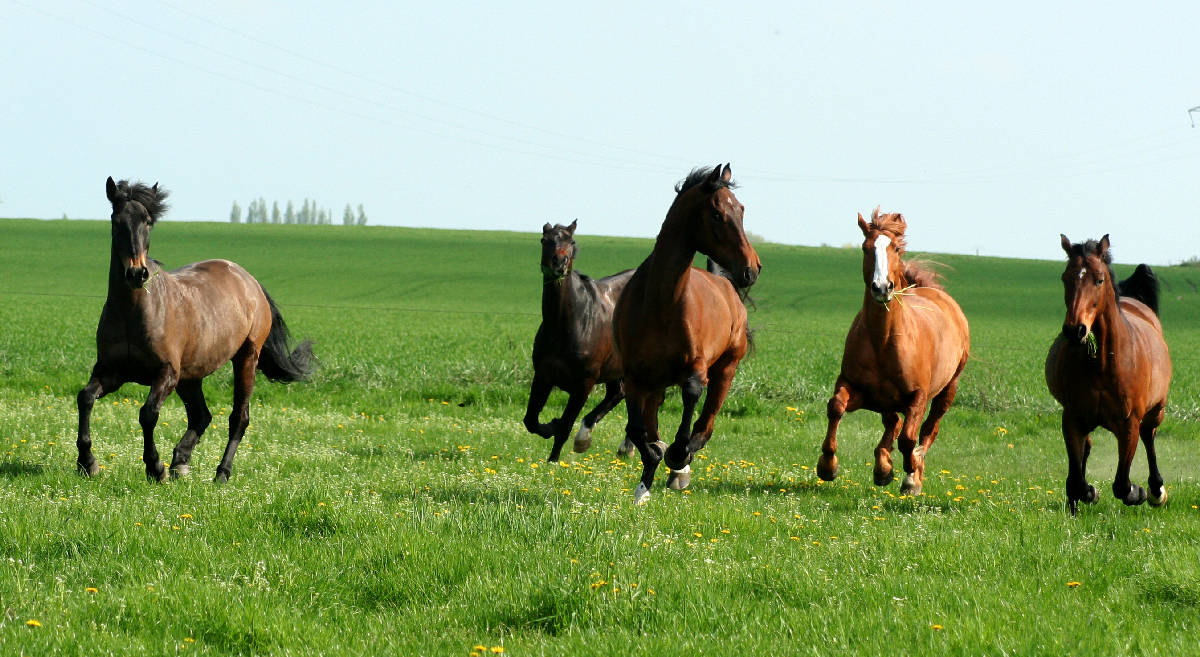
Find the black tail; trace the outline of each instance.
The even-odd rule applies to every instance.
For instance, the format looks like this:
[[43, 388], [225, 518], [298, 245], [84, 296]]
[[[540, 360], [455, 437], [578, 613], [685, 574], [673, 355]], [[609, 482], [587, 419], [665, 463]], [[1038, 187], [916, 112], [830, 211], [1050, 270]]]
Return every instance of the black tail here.
[[1136, 299], [1144, 303], [1157, 315], [1159, 314], [1159, 305], [1160, 285], [1156, 276], [1149, 266], [1140, 263], [1131, 276], [1118, 284], [1118, 291], [1120, 295]]
[[306, 380], [315, 369], [316, 361], [313, 353], [311, 340], [302, 341], [294, 350], [290, 349], [292, 337], [276, 304], [264, 288], [263, 291], [271, 308], [272, 326], [259, 356], [258, 367], [270, 380], [286, 384]]

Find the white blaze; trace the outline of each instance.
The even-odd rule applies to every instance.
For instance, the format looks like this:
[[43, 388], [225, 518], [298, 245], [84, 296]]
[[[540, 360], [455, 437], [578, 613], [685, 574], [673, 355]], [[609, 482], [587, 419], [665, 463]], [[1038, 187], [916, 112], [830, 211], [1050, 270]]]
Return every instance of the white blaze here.
[[875, 245], [875, 268], [873, 280], [873, 284], [880, 288], [886, 287], [888, 283], [888, 255], [887, 248], [891, 243], [891, 239], [885, 235], [880, 235], [876, 238]]

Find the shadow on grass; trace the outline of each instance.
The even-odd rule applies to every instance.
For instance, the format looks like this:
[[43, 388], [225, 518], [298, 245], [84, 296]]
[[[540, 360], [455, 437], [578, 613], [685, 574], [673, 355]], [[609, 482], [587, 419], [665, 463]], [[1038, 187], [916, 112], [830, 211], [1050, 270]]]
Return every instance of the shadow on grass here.
[[0, 477], [13, 478], [28, 476], [35, 476], [43, 474], [46, 470], [45, 466], [41, 464], [33, 464], [20, 461], [7, 461], [0, 464]]

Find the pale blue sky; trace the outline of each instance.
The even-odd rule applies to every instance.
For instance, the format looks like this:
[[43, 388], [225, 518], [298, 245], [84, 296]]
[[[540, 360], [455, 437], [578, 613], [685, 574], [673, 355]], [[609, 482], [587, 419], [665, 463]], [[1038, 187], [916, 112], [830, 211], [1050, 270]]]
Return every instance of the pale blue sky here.
[[186, 0], [0, 0], [0, 216], [106, 217], [103, 183], [108, 175], [160, 182], [174, 193], [173, 220], [227, 220], [231, 201], [316, 199], [339, 216], [346, 203], [364, 204], [373, 224], [536, 231], [545, 222], [579, 221], [581, 234], [654, 236], [673, 197], [671, 186], [694, 165], [731, 161], [750, 230], [780, 242], [816, 245], [861, 241], [854, 216], [878, 205], [907, 215], [911, 249], [1059, 259], [1059, 232], [1078, 240], [1110, 233], [1118, 261], [1164, 263], [1200, 254], [1200, 128], [1190, 128], [1186, 109], [1200, 104], [1200, 5], [1193, 3], [896, 3], [583, 3], [197, 2]]

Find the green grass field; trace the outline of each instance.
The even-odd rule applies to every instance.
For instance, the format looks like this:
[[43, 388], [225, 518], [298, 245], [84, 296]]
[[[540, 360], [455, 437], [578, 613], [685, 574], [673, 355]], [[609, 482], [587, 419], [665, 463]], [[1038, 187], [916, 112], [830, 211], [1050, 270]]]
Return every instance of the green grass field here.
[[[849, 415], [840, 434], [841, 479], [821, 484], [813, 473], [844, 334], [862, 299], [860, 250], [760, 245], [764, 274], [755, 289], [758, 352], [743, 364], [712, 441], [696, 462], [692, 487], [681, 494], [658, 488], [645, 508], [630, 503], [640, 465], [613, 458], [625, 425], [623, 405], [596, 428], [593, 451], [547, 465], [549, 444], [521, 427], [541, 290], [537, 235], [382, 228], [164, 223], [154, 231], [151, 254], [172, 267], [213, 256], [237, 261], [258, 277], [280, 304], [293, 332], [315, 339], [323, 366], [312, 382], [285, 387], [259, 378], [248, 431], [227, 486], [209, 483], [224, 445], [232, 388], [228, 366], [205, 381], [206, 395], [216, 419], [195, 453], [191, 479], [160, 485], [145, 480], [137, 413], [148, 389], [133, 384], [98, 402], [93, 420], [94, 449], [105, 468], [91, 481], [75, 475], [75, 397], [95, 358], [94, 334], [105, 292], [109, 234], [107, 222], [1, 220], [0, 230], [0, 497], [0, 653], [5, 654], [537, 654], [914, 654], [1197, 654], [1200, 650], [1200, 379], [1200, 269], [1164, 269], [1163, 319], [1176, 364], [1172, 400], [1158, 446], [1171, 500], [1166, 508], [1125, 507], [1111, 497], [1116, 440], [1100, 430], [1088, 473], [1102, 500], [1071, 518], [1064, 505], [1065, 458], [1056, 404], [1046, 391], [1041, 365], [1064, 316], [1059, 263], [942, 255], [948, 286], [972, 322], [973, 358], [928, 463], [926, 493], [916, 501], [871, 485], [871, 454], [882, 427], [876, 414]], [[649, 240], [584, 237], [578, 269], [597, 276], [638, 265], [652, 247]], [[159, 450], [168, 455], [186, 425], [182, 405], [172, 397], [159, 421]], [[678, 422], [678, 393], [664, 406], [663, 425]], [[1133, 474], [1144, 486], [1147, 468], [1140, 452]]]

